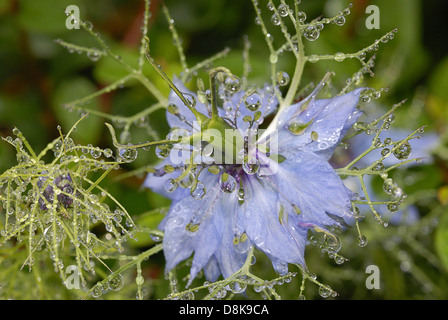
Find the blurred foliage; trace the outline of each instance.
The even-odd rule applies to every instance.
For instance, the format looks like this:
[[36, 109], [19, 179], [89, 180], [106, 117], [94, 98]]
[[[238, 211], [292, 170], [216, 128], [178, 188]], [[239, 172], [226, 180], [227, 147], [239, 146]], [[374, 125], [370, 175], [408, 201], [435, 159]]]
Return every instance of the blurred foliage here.
[[[384, 44], [376, 54], [375, 76], [365, 83], [374, 88], [388, 87], [389, 91], [375, 104], [372, 113], [383, 113], [394, 104], [404, 99], [409, 99], [396, 113], [395, 125], [411, 131], [426, 124], [426, 133], [439, 135], [437, 147], [432, 150], [433, 160], [415, 167], [399, 168], [395, 179], [401, 179], [409, 196], [407, 209], [418, 210], [419, 220], [413, 224], [391, 224], [385, 229], [367, 217], [360, 226], [370, 242], [362, 249], [355, 244], [353, 229], [341, 235], [344, 244], [341, 252], [350, 260], [340, 266], [322, 255], [319, 248], [310, 246], [307, 251], [307, 265], [323, 282], [330, 284], [343, 299], [448, 299], [448, 293], [448, 66], [448, 43], [446, 39], [446, 5], [443, 1], [395, 0], [355, 0], [351, 12], [344, 27], [327, 26], [317, 41], [306, 45], [309, 53], [355, 52], [396, 27], [398, 31], [394, 40]], [[69, 5], [78, 5], [82, 19], [91, 21], [96, 29], [119, 55], [131, 65], [137, 61], [144, 1], [96, 0], [0, 0], [0, 134], [4, 137], [10, 135], [14, 126], [19, 127], [35, 150], [42, 150], [47, 143], [58, 136], [57, 124], [69, 129], [79, 118], [79, 114], [62, 109], [61, 104], [94, 92], [125, 75], [118, 63], [106, 57], [93, 62], [84, 54], [70, 53], [53, 41], [57, 39], [94, 47], [95, 43], [84, 30], [66, 29], [64, 9]], [[268, 52], [250, 1], [212, 0], [193, 0], [185, 1], [165, 0], [180, 35], [187, 59], [193, 64], [211, 56], [228, 46], [232, 51], [218, 62], [238, 74], [242, 73], [241, 52], [245, 34], [250, 40], [251, 80], [263, 84], [269, 75]], [[128, 178], [117, 183], [111, 180], [117, 173], [113, 172], [102, 183], [138, 222], [149, 228], [155, 228], [162, 217], [148, 214], [153, 209], [169, 205], [168, 200], [140, 187], [144, 176]], [[181, 72], [180, 62], [158, 0], [152, 0], [150, 25], [151, 54], [170, 76]], [[88, 108], [107, 113], [129, 115], [137, 113], [154, 102], [143, 87], [131, 83], [124, 88], [104, 95], [89, 102]], [[2, 286], [2, 298], [7, 291], [14, 298], [71, 298], [73, 293], [60, 291], [59, 277], [42, 261], [40, 277], [48, 282], [53, 291], [39, 292], [40, 288], [33, 285], [36, 275], [24, 270]], [[344, 86], [346, 79], [360, 68], [354, 61], [337, 62], [329, 61], [306, 65], [303, 86], [312, 81], [317, 83], [328, 69], [335, 72], [332, 85], [337, 88]], [[169, 283], [163, 276], [164, 257], [160, 254], [142, 265], [142, 274], [145, 279], [145, 298], [164, 298], [169, 292]], [[71, 136], [76, 142], [105, 148], [112, 143], [102, 118], [90, 115]], [[348, 0], [303, 0], [301, 6], [311, 20], [322, 15], [332, 16], [347, 6]], [[164, 136], [168, 130], [163, 111], [152, 114], [147, 128], [132, 128], [132, 141], [145, 141], [148, 135]], [[380, 30], [368, 30], [364, 23], [367, 16], [364, 9], [371, 4], [379, 5], [381, 19]], [[365, 267], [371, 264], [377, 265], [381, 271], [381, 289], [367, 290]], [[0, 173], [16, 163], [14, 150], [7, 143], [0, 143]], [[289, 284], [277, 287], [283, 298], [297, 299], [300, 283], [296, 278]], [[154, 152], [145, 152], [132, 164], [123, 166], [122, 172], [155, 162]], [[269, 260], [260, 255], [254, 267], [268, 278], [275, 278]], [[153, 244], [151, 238], [143, 234], [130, 243], [137, 252]], [[110, 293], [109, 298], [135, 298], [135, 289], [132, 285], [120, 291]], [[168, 89], [151, 69], [145, 67], [145, 74], [167, 95]], [[315, 287], [307, 286], [305, 295], [309, 299], [318, 298]], [[17, 252], [12, 254], [20, 267], [24, 253]], [[291, 66], [285, 61], [281, 67], [292, 74]], [[272, 29], [274, 38], [281, 35], [279, 30]], [[178, 271], [186, 276], [187, 266]], [[7, 252], [2, 252], [1, 264], [5, 263], [3, 259]]]

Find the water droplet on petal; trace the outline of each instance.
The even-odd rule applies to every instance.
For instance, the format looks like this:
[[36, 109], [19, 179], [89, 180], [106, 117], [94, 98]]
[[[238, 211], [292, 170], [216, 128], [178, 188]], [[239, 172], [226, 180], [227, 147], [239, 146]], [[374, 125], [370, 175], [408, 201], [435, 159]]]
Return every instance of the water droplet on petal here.
[[229, 282], [228, 288], [234, 293], [241, 293], [245, 291], [247, 287], [247, 284], [243, 282], [240, 282], [234, 281], [230, 283]]
[[344, 16], [341, 16], [339, 17], [335, 20], [334, 21], [335, 24], [339, 26], [341, 26], [345, 24], [346, 20]]
[[253, 95], [248, 96], [245, 100], [245, 105], [248, 110], [253, 112], [258, 110], [261, 106], [262, 102], [261, 97], [256, 93], [251, 94]]
[[193, 236], [197, 234], [199, 230], [199, 224], [190, 222], [190, 223], [187, 224], [185, 228], [189, 236]]
[[178, 185], [177, 181], [173, 179], [169, 179], [165, 182], [164, 187], [164, 189], [168, 192], [170, 193], [175, 191], [177, 189]]
[[232, 93], [234, 93], [238, 92], [241, 88], [242, 84], [239, 78], [235, 76], [231, 76], [233, 77], [228, 77], [226, 78], [224, 83], [226, 90]]
[[344, 53], [340, 52], [337, 52], [334, 56], [334, 60], [338, 62], [341, 62], [345, 60], [345, 56]]
[[338, 252], [341, 248], [342, 244], [338, 236], [336, 235], [329, 235], [325, 234], [324, 237], [324, 245], [325, 249], [329, 252], [334, 253]]
[[387, 209], [392, 213], [394, 213], [398, 211], [399, 207], [397, 203], [390, 203], [387, 205]]
[[242, 167], [246, 174], [252, 175], [258, 172], [260, 168], [260, 164], [258, 159], [254, 156], [251, 156], [249, 155], [244, 157]]
[[226, 173], [223, 173], [220, 177], [220, 184], [221, 190], [227, 193], [231, 193], [236, 190], [237, 184], [237, 183], [234, 177], [233, 176]]
[[91, 292], [91, 296], [94, 298], [98, 298], [102, 295], [102, 291], [103, 289], [101, 284], [96, 284], [93, 288]]
[[95, 148], [91, 150], [90, 153], [92, 157], [96, 159], [100, 157], [101, 155], [101, 150], [97, 148]]
[[306, 16], [307, 17], [305, 12], [301, 11], [297, 13], [297, 20], [302, 23], [306, 20]]
[[206, 188], [204, 184], [200, 182], [199, 181], [191, 192], [192, 197], [197, 200], [203, 199], [206, 194]]

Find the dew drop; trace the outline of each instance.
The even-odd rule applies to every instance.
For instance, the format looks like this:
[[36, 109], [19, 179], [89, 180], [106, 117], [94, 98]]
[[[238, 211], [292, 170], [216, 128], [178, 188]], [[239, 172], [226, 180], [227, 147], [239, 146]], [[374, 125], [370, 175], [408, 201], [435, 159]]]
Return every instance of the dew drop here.
[[243, 188], [240, 188], [238, 191], [238, 195], [237, 193], [239, 203], [240, 205], [244, 202], [245, 198], [245, 192]]
[[119, 159], [123, 161], [128, 163], [133, 161], [137, 158], [138, 154], [138, 153], [137, 149], [126, 148], [122, 148], [120, 149], [119, 150]]
[[271, 17], [271, 21], [273, 24], [277, 26], [280, 25], [281, 22], [279, 17], [278, 14], [274, 13]]
[[288, 6], [284, 4], [280, 4], [278, 8], [278, 12], [281, 17], [286, 17], [288, 14], [289, 10]]
[[364, 247], [366, 246], [368, 242], [367, 238], [363, 235], [359, 235], [361, 236], [358, 236], [357, 241], [357, 245], [360, 247]]
[[111, 289], [113, 291], [118, 291], [123, 287], [124, 283], [124, 279], [122, 275], [120, 274], [116, 274], [109, 279], [108, 283], [109, 289]]
[[412, 149], [410, 144], [407, 141], [402, 143], [393, 151], [394, 156], [399, 160], [403, 160], [408, 159], [411, 153]]
[[385, 168], [384, 164], [380, 161], [378, 161], [372, 168], [373, 171], [383, 171]]
[[165, 182], [164, 187], [164, 189], [168, 192], [170, 193], [175, 191], [177, 189], [178, 185], [177, 181], [173, 179], [169, 179]]
[[160, 159], [165, 159], [169, 156], [170, 152], [170, 150], [168, 146], [166, 145], [158, 145], [155, 150], [156, 156]]
[[89, 21], [85, 21], [83, 24], [86, 29], [88, 30], [92, 30], [93, 28], [93, 24]]
[[101, 56], [101, 54], [100, 54], [96, 51], [89, 51], [87, 52], [87, 56], [91, 61], [95, 62], [99, 60]]
[[331, 296], [333, 292], [331, 288], [327, 286], [323, 285], [321, 285], [318, 290], [319, 295], [323, 298], [327, 298]]
[[306, 27], [303, 34], [306, 40], [307, 39], [309, 41], [314, 41], [318, 39], [320, 35], [320, 31], [314, 26], [309, 26], [307, 27]]
[[245, 156], [243, 160], [242, 168], [246, 174], [252, 175], [258, 172], [260, 168], [260, 164], [258, 159], [254, 156]]
[[312, 63], [315, 63], [319, 61], [319, 57], [316, 55], [312, 55], [308, 57], [308, 61]]
[[175, 115], [179, 114], [180, 113], [179, 111], [179, 107], [175, 104], [169, 104], [167, 107], [167, 111], [172, 114]]
[[393, 213], [398, 211], [398, 204], [394, 203], [388, 203], [387, 206], [387, 210], [388, 210]]
[[226, 173], [223, 173], [220, 177], [220, 184], [221, 190], [227, 193], [231, 193], [234, 192], [237, 186], [237, 183], [234, 177], [233, 176]]
[[185, 228], [189, 236], [193, 236], [197, 234], [199, 230], [199, 224], [195, 223], [189, 222], [186, 226]]
[[279, 71], [278, 73], [277, 71], [276, 77], [277, 83], [281, 86], [287, 86], [285, 85], [289, 84], [290, 78], [289, 74], [285, 72], [281, 71]]
[[195, 178], [193, 173], [189, 172], [191, 173], [186, 174], [188, 175], [182, 179], [179, 183], [179, 185], [183, 188], [189, 188], [191, 187], [193, 183]]
[[383, 190], [388, 194], [392, 194], [397, 187], [397, 186], [394, 181], [390, 178], [389, 178], [385, 180], [383, 184]]
[[344, 53], [340, 52], [337, 52], [334, 56], [334, 60], [338, 62], [341, 62], [345, 60], [345, 56]]
[[339, 265], [343, 264], [346, 260], [347, 259], [342, 256], [338, 255], [337, 254], [334, 258], [335, 263]]
[[261, 98], [257, 93], [253, 93], [252, 95], [248, 96], [245, 100], [245, 105], [248, 110], [253, 112], [256, 111], [260, 108], [262, 103]]
[[241, 81], [238, 77], [234, 76], [230, 77], [227, 77], [224, 82], [224, 83], [226, 90], [230, 92], [231, 93], [235, 93], [239, 91], [241, 89], [242, 85]]
[[198, 182], [194, 188], [190, 192], [192, 197], [197, 200], [203, 199], [206, 194], [206, 188], [204, 184], [200, 182]]
[[185, 98], [187, 101], [188, 105], [192, 108], [194, 108], [196, 104], [196, 99], [192, 94], [188, 93], [182, 93]]

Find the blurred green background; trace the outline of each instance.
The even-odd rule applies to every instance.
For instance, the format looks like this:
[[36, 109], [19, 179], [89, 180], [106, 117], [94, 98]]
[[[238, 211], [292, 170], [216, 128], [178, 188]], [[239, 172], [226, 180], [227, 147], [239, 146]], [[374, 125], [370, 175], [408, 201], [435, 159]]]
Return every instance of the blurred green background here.
[[[343, 235], [342, 254], [351, 260], [339, 266], [311, 246], [307, 251], [308, 268], [346, 299], [448, 299], [448, 150], [447, 135], [448, 113], [448, 50], [446, 14], [448, 7], [444, 1], [394, 0], [380, 1], [356, 0], [344, 26], [326, 26], [317, 41], [306, 44], [307, 53], [328, 54], [356, 52], [395, 27], [399, 30], [393, 41], [381, 45], [376, 57], [375, 77], [366, 79], [366, 84], [375, 88], [388, 87], [389, 91], [374, 106], [384, 112], [394, 104], [404, 99], [409, 99], [397, 112], [395, 126], [412, 131], [426, 124], [426, 134], [437, 134], [439, 140], [432, 154], [432, 160], [419, 166], [397, 170], [395, 178], [414, 177], [404, 182], [404, 189], [410, 195], [407, 204], [418, 211], [421, 218], [417, 223], [407, 226], [392, 225], [385, 229], [367, 217], [360, 227], [369, 239], [368, 247], [360, 248], [354, 244], [355, 230], [350, 230]], [[35, 149], [39, 151], [59, 135], [56, 126], [61, 125], [66, 132], [80, 116], [75, 112], [68, 113], [60, 104], [85, 96], [126, 75], [122, 67], [107, 56], [93, 62], [84, 54], [70, 53], [53, 41], [58, 39], [88, 47], [99, 47], [86, 31], [66, 28], [65, 7], [76, 4], [80, 9], [81, 19], [90, 21], [114, 51], [133, 66], [138, 58], [144, 2], [139, 0], [126, 1], [112, 0], [0, 0], [0, 133], [3, 138], [10, 135], [15, 125], [21, 130]], [[224, 65], [239, 75], [242, 71], [241, 52], [245, 34], [250, 40], [251, 80], [261, 84], [269, 79], [269, 55], [260, 28], [255, 23], [255, 16], [251, 1], [219, 0], [165, 0], [180, 36], [190, 66], [227, 47], [232, 48], [228, 56], [215, 63]], [[159, 0], [152, 0], [149, 36], [152, 55], [170, 76], [182, 71]], [[155, 99], [140, 85], [130, 85], [89, 102], [86, 107], [111, 114], [132, 115], [151, 105]], [[105, 185], [134, 216], [169, 203], [164, 199], [140, 188], [142, 176], [124, 180], [119, 184]], [[348, 78], [361, 67], [358, 61], [331, 62], [307, 64], [302, 85], [311, 81], [318, 82], [327, 70], [334, 71], [333, 85], [341, 89]], [[112, 144], [102, 118], [90, 116], [78, 128], [74, 136], [76, 143], [97, 145], [104, 148]], [[311, 20], [321, 15], [332, 17], [348, 5], [349, 1], [331, 0], [302, 0], [301, 8]], [[132, 128], [132, 142], [146, 141], [149, 134], [163, 136], [168, 130], [164, 117], [164, 111], [160, 111], [149, 118], [149, 126]], [[365, 267], [371, 264], [378, 265], [381, 272], [381, 290], [368, 290], [365, 286]], [[14, 150], [8, 144], [0, 142], [0, 173], [16, 163]], [[365, 8], [372, 3], [380, 8], [380, 30], [367, 30]], [[143, 274], [149, 279], [163, 278], [163, 257], [147, 266]], [[137, 168], [155, 161], [154, 153], [146, 152], [124, 170]], [[285, 298], [297, 298], [299, 283], [278, 288]], [[169, 92], [156, 74], [147, 67], [147, 76], [165, 93]], [[280, 66], [292, 75], [293, 62], [286, 55]], [[280, 29], [269, 24], [269, 13], [264, 10], [269, 27], [275, 39], [281, 39]], [[317, 298], [316, 288], [309, 284], [306, 294], [307, 298]], [[269, 261], [260, 256], [257, 268], [262, 271]], [[148, 226], [156, 226], [158, 219], [149, 219]], [[141, 248], [151, 244], [150, 240], [142, 240]], [[259, 0], [262, 9], [266, 8], [265, 1]]]

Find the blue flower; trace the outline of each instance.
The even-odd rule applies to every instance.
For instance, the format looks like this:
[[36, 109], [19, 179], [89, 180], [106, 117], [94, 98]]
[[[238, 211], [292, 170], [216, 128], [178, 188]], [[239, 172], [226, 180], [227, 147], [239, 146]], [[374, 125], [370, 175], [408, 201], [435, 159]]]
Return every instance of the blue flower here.
[[[220, 106], [213, 106], [213, 89], [196, 95], [175, 78], [174, 84], [182, 94], [183, 100], [174, 90], [170, 93], [167, 120], [173, 131], [186, 140], [171, 147], [159, 147], [158, 152], [165, 158], [159, 169], [147, 176], [144, 185], [172, 200], [170, 210], [159, 226], [164, 233], [163, 245], [167, 271], [193, 255], [190, 273], [190, 283], [202, 269], [208, 281], [214, 281], [220, 276], [229, 277], [242, 267], [252, 246], [262, 251], [271, 259], [274, 269], [280, 274], [286, 274], [289, 264], [305, 265], [304, 253], [309, 228], [321, 232], [334, 242], [334, 251], [340, 248], [337, 237], [327, 230], [331, 226], [339, 227], [352, 218], [351, 201], [353, 194], [345, 186], [328, 161], [339, 142], [360, 115], [357, 105], [361, 89], [329, 99], [318, 100], [316, 96], [325, 83], [319, 84], [311, 95], [299, 102], [279, 109], [267, 129], [262, 130], [259, 125], [278, 108], [278, 101], [275, 89], [267, 86], [256, 90], [249, 89], [245, 91], [226, 86], [226, 81], [235, 81], [230, 76], [219, 87], [215, 88], [220, 100]], [[204, 128], [215, 129], [224, 136], [221, 128], [236, 130], [236, 142], [219, 144], [199, 139], [199, 143], [192, 142]], [[226, 152], [234, 152], [231, 161], [213, 161]], [[205, 152], [211, 144], [213, 152]], [[201, 116], [192, 113], [192, 106]], [[210, 126], [212, 122], [220, 125]]]

